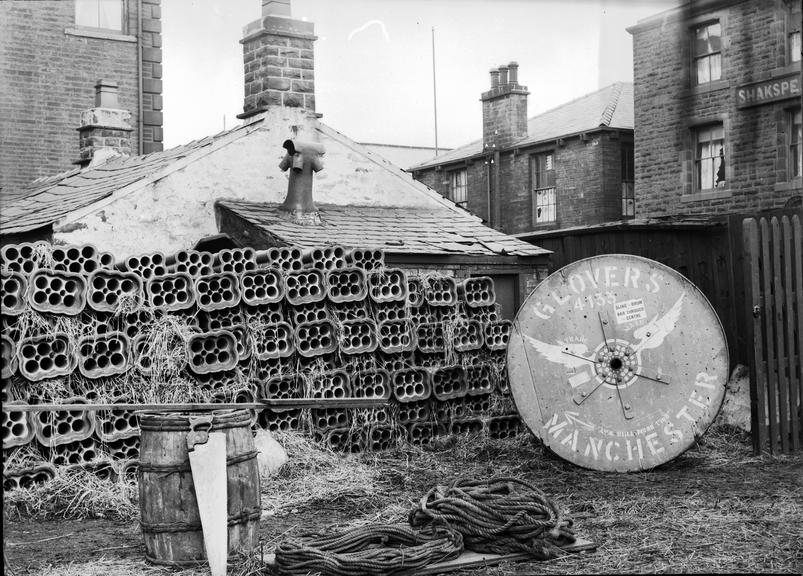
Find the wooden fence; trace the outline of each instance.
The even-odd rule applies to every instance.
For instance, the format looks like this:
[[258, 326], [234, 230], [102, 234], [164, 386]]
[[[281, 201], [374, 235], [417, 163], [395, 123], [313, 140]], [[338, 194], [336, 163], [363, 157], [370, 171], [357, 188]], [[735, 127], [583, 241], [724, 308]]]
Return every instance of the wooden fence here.
[[752, 343], [750, 360], [751, 390], [751, 423], [755, 453], [768, 448], [771, 453], [787, 453], [800, 449], [803, 418], [801, 403], [803, 396], [803, 376], [801, 372], [801, 359], [803, 355], [803, 237], [800, 214], [791, 213], [774, 216], [742, 219], [742, 248], [745, 284], [747, 293], [744, 314], [749, 319], [747, 334]]

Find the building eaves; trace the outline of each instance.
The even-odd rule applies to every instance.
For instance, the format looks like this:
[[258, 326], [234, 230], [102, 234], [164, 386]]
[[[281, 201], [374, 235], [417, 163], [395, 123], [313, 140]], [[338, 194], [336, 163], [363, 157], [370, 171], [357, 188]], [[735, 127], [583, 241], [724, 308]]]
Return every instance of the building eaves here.
[[[278, 204], [257, 203], [232, 200], [218, 200], [215, 205], [218, 216], [221, 210], [229, 211], [247, 226], [256, 227], [258, 233], [248, 232], [245, 236], [252, 238], [263, 236], [279, 239], [286, 244], [307, 247], [335, 244], [348, 247], [378, 248], [390, 253], [409, 254], [484, 256], [513, 256], [526, 257], [547, 255], [549, 251], [484, 226], [474, 218], [447, 209], [382, 207], [376, 206], [346, 206], [326, 204], [318, 205], [323, 221], [322, 226], [303, 226], [287, 220], [281, 216]], [[221, 227], [221, 231], [236, 235], [237, 231]], [[226, 219], [218, 217], [218, 223]]]

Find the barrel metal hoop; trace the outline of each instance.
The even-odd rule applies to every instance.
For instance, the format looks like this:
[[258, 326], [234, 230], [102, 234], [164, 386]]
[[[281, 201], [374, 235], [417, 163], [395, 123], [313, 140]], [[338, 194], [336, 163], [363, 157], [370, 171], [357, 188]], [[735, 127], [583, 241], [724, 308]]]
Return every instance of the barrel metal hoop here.
[[[191, 467], [189, 462], [180, 464], [167, 464], [145, 463], [140, 462], [139, 467], [139, 472], [173, 473], [171, 472], [191, 472]], [[226, 462], [227, 466], [231, 466], [256, 458], [259, 452], [255, 450], [234, 455], [227, 457]]]
[[[140, 521], [141, 529], [143, 533], [153, 533], [182, 532], [201, 531], [202, 527], [201, 522], [179, 522], [157, 523], [149, 523]], [[227, 526], [232, 526], [254, 520], [258, 520], [261, 516], [261, 509], [257, 507], [253, 508], [246, 508], [237, 514], [228, 516]]]
[[[140, 422], [140, 430], [163, 432], [169, 432], [182, 431], [189, 432], [190, 428], [189, 424], [185, 425], [176, 423], [160, 423], [156, 424], [144, 423]], [[217, 423], [213, 424], [209, 431], [211, 432], [237, 428], [243, 428], [244, 422], [226, 422], [222, 423]], [[245, 423], [250, 424], [250, 415], [245, 421]]]

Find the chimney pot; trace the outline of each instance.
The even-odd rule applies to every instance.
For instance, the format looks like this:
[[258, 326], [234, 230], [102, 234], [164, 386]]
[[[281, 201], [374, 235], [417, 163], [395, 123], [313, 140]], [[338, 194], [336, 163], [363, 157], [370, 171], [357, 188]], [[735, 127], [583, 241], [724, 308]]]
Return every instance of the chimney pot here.
[[499, 73], [500, 75], [499, 82], [501, 86], [508, 84], [508, 67], [503, 65], [499, 67]]
[[491, 87], [492, 89], [498, 87], [499, 83], [499, 70], [497, 69], [492, 69], [490, 70], [491, 80]]
[[78, 130], [79, 134], [79, 157], [74, 163], [84, 168], [88, 166], [92, 167], [119, 156], [128, 156], [132, 153], [131, 144], [131, 134], [133, 130], [130, 124], [131, 113], [120, 108], [118, 101], [118, 86], [117, 82], [99, 79], [95, 85], [95, 96], [94, 107], [81, 112]]
[[118, 109], [119, 107], [118, 96], [118, 88], [119, 86], [117, 82], [105, 80], [97, 80], [95, 87], [95, 108], [105, 108]]
[[262, 17], [273, 16], [291, 17], [291, 0], [262, 0]]
[[518, 84], [518, 70], [519, 66], [517, 62], [513, 61], [508, 64], [509, 74], [509, 84]]

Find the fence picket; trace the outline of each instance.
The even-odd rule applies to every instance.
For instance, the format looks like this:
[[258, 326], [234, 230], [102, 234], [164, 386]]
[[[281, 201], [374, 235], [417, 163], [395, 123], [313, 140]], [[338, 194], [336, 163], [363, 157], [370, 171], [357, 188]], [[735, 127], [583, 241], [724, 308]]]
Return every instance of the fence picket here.
[[761, 264], [762, 282], [761, 291], [763, 299], [763, 312], [764, 326], [763, 332], [766, 352], [764, 367], [767, 377], [768, 384], [767, 389], [767, 403], [769, 426], [769, 438], [770, 452], [775, 455], [778, 450], [778, 425], [777, 414], [778, 410], [777, 401], [778, 384], [775, 369], [776, 354], [773, 333], [773, 327], [774, 309], [771, 288], [772, 277], [771, 275], [772, 261], [771, 257], [769, 224], [765, 218], [761, 218], [759, 222], [761, 251]]
[[796, 366], [798, 360], [795, 348], [795, 332], [794, 325], [795, 311], [794, 300], [795, 288], [792, 280], [795, 263], [795, 253], [792, 248], [792, 227], [789, 217], [785, 215], [781, 219], [784, 254], [783, 264], [785, 293], [786, 340], [787, 362], [789, 381], [788, 398], [789, 404], [791, 444], [790, 450], [795, 451], [799, 449], [800, 437], [799, 419], [797, 413], [799, 402], [798, 377]]
[[750, 311], [747, 317], [752, 319], [747, 325], [749, 341], [752, 345], [752, 360], [749, 364], [751, 397], [751, 425], [754, 454], [760, 454], [768, 440], [766, 418], [766, 370], [762, 369], [761, 363], [764, 357], [764, 352], [762, 334], [761, 294], [760, 289], [759, 232], [756, 220], [752, 218], [745, 218], [743, 222], [742, 248], [744, 257], [744, 277]]
[[774, 307], [772, 320], [773, 334], [776, 344], [776, 352], [775, 365], [769, 368], [777, 373], [778, 393], [778, 415], [781, 453], [789, 453], [789, 391], [786, 368], [787, 364], [787, 351], [788, 343], [785, 337], [785, 321], [784, 295], [788, 287], [783, 283], [781, 257], [783, 244], [779, 219], [773, 215], [771, 222], [772, 276], [772, 293], [774, 297]]

